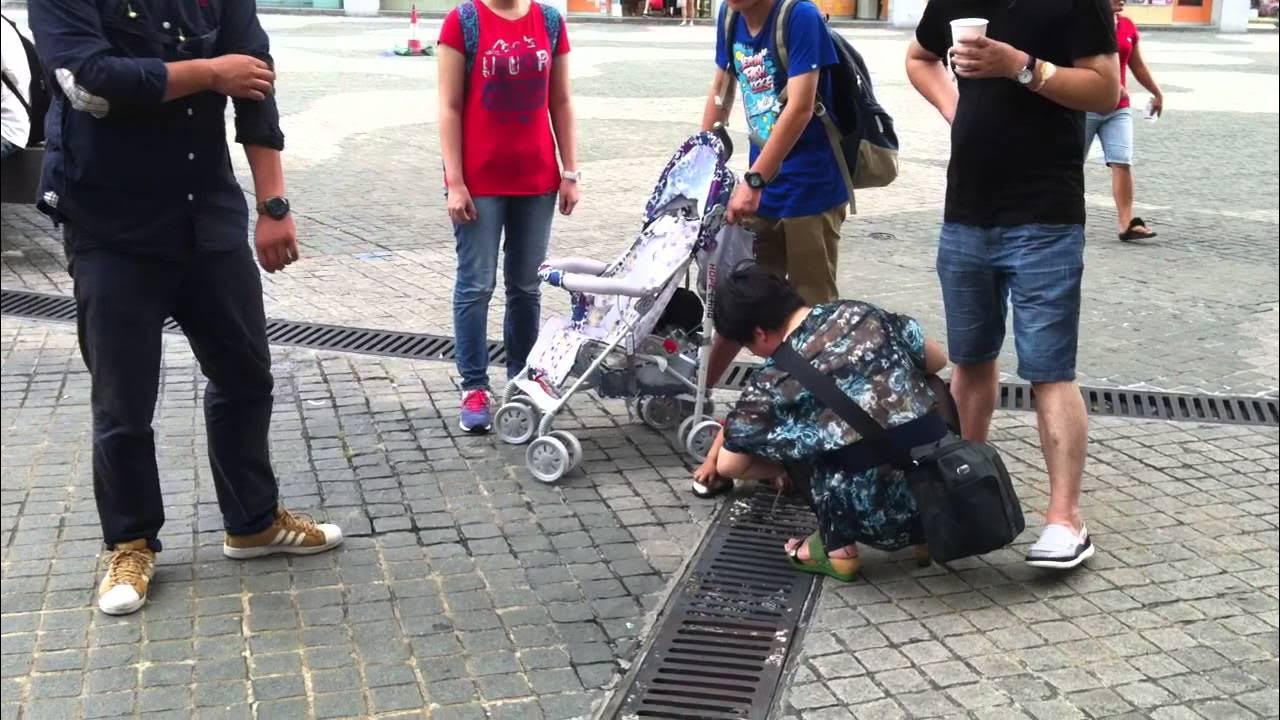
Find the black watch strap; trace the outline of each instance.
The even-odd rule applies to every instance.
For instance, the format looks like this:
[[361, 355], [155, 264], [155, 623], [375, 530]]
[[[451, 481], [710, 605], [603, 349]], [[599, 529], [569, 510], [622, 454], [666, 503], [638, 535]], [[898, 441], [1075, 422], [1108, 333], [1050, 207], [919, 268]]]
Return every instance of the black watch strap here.
[[290, 206], [289, 202], [286, 198], [279, 196], [274, 196], [265, 199], [257, 205], [257, 210], [259, 214], [264, 214], [276, 220], [281, 220], [290, 213]]

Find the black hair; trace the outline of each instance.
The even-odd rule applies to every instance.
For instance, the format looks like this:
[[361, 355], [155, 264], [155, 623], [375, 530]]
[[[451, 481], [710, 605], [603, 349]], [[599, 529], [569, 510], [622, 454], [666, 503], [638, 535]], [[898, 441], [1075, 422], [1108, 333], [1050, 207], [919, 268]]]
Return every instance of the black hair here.
[[756, 328], [769, 331], [781, 329], [793, 313], [804, 306], [803, 300], [783, 277], [768, 269], [751, 261], [739, 262], [727, 275], [718, 278], [712, 319], [716, 333], [733, 342], [744, 345], [752, 340]]

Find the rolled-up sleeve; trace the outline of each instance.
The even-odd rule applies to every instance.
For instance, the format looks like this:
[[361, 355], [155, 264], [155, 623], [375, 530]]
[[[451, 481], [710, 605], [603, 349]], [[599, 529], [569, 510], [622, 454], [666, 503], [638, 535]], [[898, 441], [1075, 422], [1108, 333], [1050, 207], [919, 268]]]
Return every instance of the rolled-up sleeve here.
[[163, 104], [168, 78], [167, 70], [163, 61], [157, 58], [130, 58], [117, 56], [105, 35], [96, 4], [91, 0], [48, 0], [29, 4], [29, 22], [38, 52], [45, 66], [69, 84], [72, 91], [67, 93], [73, 107], [80, 110], [87, 110], [86, 104], [102, 108], [102, 103], [93, 104], [92, 100], [100, 99], [108, 105], [117, 104], [139, 107], [155, 107]]
[[[258, 20], [255, 3], [247, 0], [231, 0], [223, 6], [223, 16], [219, 33], [219, 54], [241, 54], [253, 56], [265, 62], [274, 70], [274, 61], [270, 54], [269, 38]], [[284, 149], [284, 136], [279, 124], [279, 113], [274, 93], [259, 101], [237, 98], [233, 100], [235, 111], [236, 142], [246, 145], [254, 145], [280, 150]]]

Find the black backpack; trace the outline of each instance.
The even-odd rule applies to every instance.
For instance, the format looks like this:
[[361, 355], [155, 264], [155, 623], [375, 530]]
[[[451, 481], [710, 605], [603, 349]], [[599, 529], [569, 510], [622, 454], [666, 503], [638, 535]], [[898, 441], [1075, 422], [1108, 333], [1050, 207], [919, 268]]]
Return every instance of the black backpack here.
[[26, 147], [34, 147], [43, 143], [45, 139], [44, 120], [50, 105], [51, 98], [43, 65], [38, 56], [33, 42], [20, 32], [16, 24], [7, 17], [3, 17], [4, 22], [9, 23], [22, 41], [31, 75], [31, 80], [27, 92], [20, 92], [7, 75], [0, 74], [0, 79], [17, 98], [27, 112], [30, 122], [30, 129]]
[[[843, 36], [833, 29], [828, 28], [829, 35], [835, 47], [838, 63], [831, 67], [831, 107], [827, 109], [820, 98], [814, 112], [823, 122], [848, 189], [851, 203], [854, 189], [883, 187], [892, 183], [898, 175], [898, 140], [891, 117], [875, 98], [869, 71], [861, 55]], [[788, 59], [786, 31], [790, 13], [796, 3], [812, 0], [776, 0], [781, 3], [775, 24], [775, 45], [782, 72], [786, 74]], [[729, 47], [728, 57], [732, 58], [732, 36], [738, 13], [726, 8], [724, 30], [725, 41]], [[722, 95], [722, 102], [727, 100], [735, 81], [732, 69], [726, 74], [729, 81]], [[785, 87], [778, 97], [781, 103], [787, 102]]]

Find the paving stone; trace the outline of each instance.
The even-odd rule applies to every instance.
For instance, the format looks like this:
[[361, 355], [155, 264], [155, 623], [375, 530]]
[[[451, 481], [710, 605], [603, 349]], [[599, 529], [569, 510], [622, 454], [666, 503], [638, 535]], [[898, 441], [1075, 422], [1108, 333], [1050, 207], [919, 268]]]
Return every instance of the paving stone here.
[[[529, 481], [520, 451], [456, 432], [457, 377], [449, 364], [272, 347], [276, 380], [272, 454], [289, 507], [341, 522], [348, 541], [334, 554], [230, 564], [220, 556], [221, 530], [201, 426], [201, 378], [184, 340], [166, 336], [156, 426], [168, 511], [160, 573], [148, 609], [128, 619], [104, 619], [90, 607], [99, 548], [88, 455], [88, 381], [71, 326], [4, 316], [3, 443], [4, 714], [32, 717], [273, 718], [419, 714], [428, 702], [432, 717], [584, 717], [634, 655], [646, 623], [715, 510], [684, 493], [689, 470], [667, 439], [629, 422], [620, 402], [575, 397], [558, 421], [579, 435], [588, 457], [583, 469], [553, 488]], [[920, 571], [896, 555], [866, 554], [865, 577], [845, 588], [826, 583], [786, 702], [797, 718], [894, 717], [938, 713], [984, 718], [1067, 717], [1098, 713], [1162, 718], [1275, 716], [1277, 661], [1275, 558], [1276, 429], [1093, 417], [1083, 507], [1100, 550], [1086, 568], [1064, 576], [1028, 571], [1019, 561], [1044, 512], [1047, 486], [1031, 414], [999, 413], [991, 434], [1014, 474], [1031, 529], [1013, 549]], [[1139, 248], [1115, 244], [1106, 167], [1086, 163], [1089, 211], [1080, 370], [1084, 383], [1264, 395], [1277, 387], [1276, 112], [1266, 93], [1237, 93], [1227, 113], [1214, 98], [1241, 76], [1276, 79], [1275, 49], [1245, 37], [1143, 32], [1178, 110], [1177, 121], [1137, 130], [1143, 153], [1138, 209], [1158, 208], [1159, 246]], [[280, 101], [291, 139], [286, 162], [305, 261], [263, 279], [270, 316], [451, 334], [452, 238], [439, 195], [388, 203], [439, 157], [409, 74], [421, 71], [355, 48], [386, 45], [378, 22], [263, 15], [282, 69]], [[626, 27], [577, 25], [574, 68], [582, 164], [592, 183], [574, 217], [557, 219], [554, 252], [612, 258], [630, 243], [656, 172], [686, 135], [701, 98], [672, 91], [703, 86], [710, 25], [677, 38]], [[903, 111], [919, 101], [900, 73], [909, 31], [853, 31], [904, 137], [903, 173], [890, 190], [860, 193], [859, 214], [846, 221], [840, 287], [919, 318], [931, 334], [945, 334], [935, 270], [946, 150], [913, 140], [946, 130], [934, 113]], [[30, 206], [4, 204], [4, 288], [70, 293], [59, 233]], [[349, 94], [321, 45], [361, 64], [361, 96]], [[544, 316], [567, 314], [566, 294], [548, 292]], [[1227, 138], [1230, 152], [1198, 153], [1204, 137]], [[234, 169], [247, 181], [245, 162], [233, 152]], [[489, 329], [501, 327], [501, 293]], [[320, 111], [326, 132], [310, 132]]]

